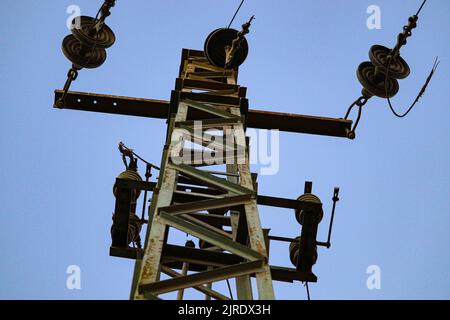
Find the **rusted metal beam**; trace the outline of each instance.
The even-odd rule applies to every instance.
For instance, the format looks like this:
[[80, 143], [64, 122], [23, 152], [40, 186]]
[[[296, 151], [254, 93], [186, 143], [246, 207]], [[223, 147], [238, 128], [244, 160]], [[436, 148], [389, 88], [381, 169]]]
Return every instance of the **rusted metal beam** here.
[[[292, 199], [261, 195], [257, 195], [257, 204], [259, 205], [276, 207], [290, 209], [295, 209], [310, 208], [323, 207], [319, 204]], [[189, 190], [191, 192], [180, 195], [175, 195], [176, 202], [184, 201], [185, 202], [197, 201], [200, 194], [211, 195], [220, 195], [224, 193], [214, 189], [200, 188], [178, 185], [176, 189], [182, 191]], [[152, 191], [156, 186], [156, 182], [149, 182], [139, 181], [120, 179], [116, 179], [116, 185], [120, 187], [129, 188], [136, 188], [142, 190]], [[179, 182], [188, 182], [183, 177], [179, 177]], [[192, 196], [188, 194], [192, 192]], [[227, 221], [227, 225], [229, 225]]]
[[138, 259], [142, 259], [143, 255], [143, 250], [138, 248], [126, 247], [127, 248], [117, 247], [110, 247], [110, 256], [122, 258], [131, 259], [135, 260]]
[[[66, 98], [64, 109], [69, 109], [74, 110], [116, 114], [121, 115], [126, 115], [162, 119], [167, 119], [168, 115], [169, 105], [168, 101], [161, 100], [143, 99], [101, 94], [80, 92], [68, 92]], [[55, 90], [55, 102], [61, 97], [63, 92], [60, 90]]]
[[277, 266], [271, 266], [271, 273], [274, 280], [284, 282], [302, 281], [303, 282], [317, 282], [317, 277], [311, 272], [301, 272], [296, 270], [296, 269]]
[[347, 129], [350, 130], [351, 128], [352, 121], [338, 118], [332, 118], [294, 114], [257, 110], [249, 110], [247, 126], [249, 127], [263, 129], [277, 129], [281, 131], [319, 135], [341, 137], [347, 137]]
[[178, 165], [171, 163], [170, 166], [171, 167], [192, 179], [206, 183], [211, 186], [234, 193], [240, 195], [248, 195], [256, 196], [255, 192], [248, 188], [230, 182], [226, 180], [205, 172], [201, 170], [196, 169], [190, 166], [182, 164]]
[[157, 210], [160, 212], [164, 212], [169, 214], [178, 215], [188, 213], [194, 213], [201, 210], [209, 210], [213, 209], [226, 208], [231, 206], [235, 206], [244, 204], [248, 202], [252, 199], [252, 194], [243, 194], [245, 195], [232, 196], [224, 198], [219, 199], [205, 200], [192, 202], [181, 204], [173, 205], [166, 207], [161, 207]]
[[195, 248], [188, 248], [184, 246], [180, 246], [169, 244], [165, 244], [163, 251], [163, 262], [173, 262], [171, 261], [187, 262], [190, 264], [195, 264], [209, 266], [224, 266], [228, 265], [237, 264], [244, 261], [242, 258], [236, 255], [227, 253], [207, 250]]
[[[193, 288], [217, 300], [232, 300], [216, 291], [210, 289], [202, 285], [200, 285], [193, 287]], [[173, 278], [178, 278], [176, 277], [184, 276], [183, 275], [165, 266], [161, 267], [163, 273], [167, 274]]]
[[[151, 282], [159, 281], [160, 273], [160, 265], [163, 246], [167, 239], [168, 232], [167, 225], [162, 220], [159, 215], [153, 213], [154, 211], [148, 215], [152, 215], [151, 225], [149, 227], [145, 242], [144, 253], [141, 266], [141, 271], [137, 278], [134, 278], [132, 286], [133, 290], [138, 289], [138, 284], [144, 281]], [[171, 139], [168, 141], [167, 148], [164, 148], [163, 157], [161, 164], [160, 176], [158, 183], [159, 192], [152, 197], [152, 210], [156, 210], [160, 207], [164, 207], [168, 206], [172, 203], [173, 191], [176, 187], [177, 173], [175, 170], [168, 166], [169, 156], [183, 136], [179, 129], [175, 128], [170, 133]], [[173, 122], [186, 121], [187, 113], [187, 109], [183, 106], [179, 106], [176, 116], [172, 118], [169, 124], [169, 128], [173, 128], [172, 126]], [[140, 299], [143, 297], [134, 291], [134, 299]]]
[[305, 201], [290, 199], [277, 197], [258, 195], [257, 200], [258, 205], [270, 206], [275, 207], [290, 209], [301, 209], [310, 208], [312, 209], [317, 208], [321, 208], [322, 204], [317, 203], [313, 203]]
[[178, 277], [157, 282], [151, 282], [143, 281], [139, 288], [140, 293], [148, 292], [152, 294], [160, 294], [191, 287], [202, 285], [206, 283], [219, 281], [242, 275], [260, 271], [264, 266], [264, 260], [256, 260], [253, 261], [225, 267], [218, 268], [213, 270], [191, 275]]
[[[64, 109], [97, 112], [153, 118], [162, 119], [167, 119], [169, 111], [169, 102], [164, 100], [143, 99], [93, 93], [75, 92], [68, 92]], [[248, 113], [247, 126], [249, 127], [263, 129], [277, 129], [281, 131], [311, 134], [340, 137], [347, 137], [347, 130], [351, 128], [352, 121], [341, 119], [311, 116], [249, 109]], [[55, 103], [62, 95], [62, 90], [55, 90]]]
[[[241, 258], [235, 255], [226, 253], [221, 253], [212, 251], [196, 249], [192, 249], [180, 246], [165, 244], [163, 252], [163, 261], [164, 265], [173, 269], [181, 269], [184, 260], [189, 261], [189, 271], [197, 272], [206, 271], [207, 265], [222, 266], [229, 266], [240, 262]], [[270, 266], [272, 277], [274, 281], [287, 282], [300, 281], [317, 282], [317, 278], [313, 273], [307, 272], [299, 272], [294, 268], [290, 268], [279, 266]], [[133, 259], [142, 259], [143, 253], [143, 249], [127, 248], [116, 248], [112, 247], [110, 250], [110, 256]]]
[[[297, 271], [295, 268], [288, 268], [280, 266], [270, 266], [271, 273], [273, 281], [286, 282], [293, 283], [294, 281], [309, 282], [317, 282], [317, 278], [311, 271], [310, 273], [302, 272]], [[197, 264], [189, 264], [189, 271], [198, 272], [206, 271], [208, 266]], [[174, 261], [172, 262], [164, 262], [164, 265], [174, 269], [181, 269], [183, 263], [179, 261]], [[255, 277], [255, 274], [251, 274], [250, 277]]]
[[168, 225], [191, 235], [197, 237], [232, 253], [249, 260], [256, 260], [264, 259], [266, 258], [259, 253], [252, 249], [241, 244], [237, 243], [230, 239], [224, 236], [204, 227], [196, 225], [181, 218], [167, 214], [163, 212], [160, 215], [161, 220]]
[[214, 214], [213, 214], [212, 214], [190, 213], [189, 215], [197, 219], [208, 223], [214, 226], [231, 226], [231, 220], [229, 216], [218, 215]]

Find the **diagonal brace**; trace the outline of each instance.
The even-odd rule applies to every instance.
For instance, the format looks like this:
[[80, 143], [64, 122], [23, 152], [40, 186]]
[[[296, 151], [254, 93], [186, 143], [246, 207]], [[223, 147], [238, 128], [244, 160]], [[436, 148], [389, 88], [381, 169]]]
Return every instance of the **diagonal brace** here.
[[206, 200], [191, 202], [163, 207], [158, 208], [159, 213], [163, 212], [175, 215], [177, 215], [189, 213], [193, 213], [197, 211], [204, 210], [220, 209], [221, 208], [228, 207], [237, 206], [245, 204], [253, 198], [250, 194], [244, 194], [246, 195], [241, 195], [210, 200]]
[[224, 190], [237, 194], [249, 194], [256, 197], [256, 193], [254, 191], [223, 179], [217, 177], [213, 175], [183, 164], [179, 164], [179, 165], [171, 163], [170, 166], [176, 170], [191, 178], [200, 180], [210, 185], [218, 188]]
[[219, 268], [209, 271], [198, 273], [191, 275], [178, 277], [158, 282], [152, 282], [148, 283], [144, 282], [139, 286], [139, 292], [141, 293], [147, 292], [156, 295], [196, 286], [211, 282], [214, 282], [258, 272], [261, 272], [264, 265], [265, 264], [263, 260], [257, 260], [250, 262], [242, 263], [235, 265]]
[[[205, 286], [201, 285], [193, 287], [193, 288], [200, 292], [201, 292], [217, 300], [231, 300], [231, 299], [214, 290], [210, 289]], [[182, 276], [181, 274], [165, 266], [162, 266], [162, 272], [172, 277], [172, 278], [176, 278]]]
[[206, 228], [192, 223], [187, 221], [182, 218], [178, 217], [162, 212], [160, 215], [161, 220], [168, 225], [175, 228], [206, 241], [212, 244], [237, 255], [245, 259], [252, 260], [268, 260], [264, 256], [248, 247], [241, 244], [235, 242], [231, 239], [226, 237]]

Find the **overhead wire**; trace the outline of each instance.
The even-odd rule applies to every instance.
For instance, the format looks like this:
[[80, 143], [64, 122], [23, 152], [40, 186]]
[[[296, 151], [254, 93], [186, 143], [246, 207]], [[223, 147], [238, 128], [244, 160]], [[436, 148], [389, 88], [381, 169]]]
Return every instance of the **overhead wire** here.
[[229, 23], [227, 28], [229, 29], [234, 21], [234, 20], [236, 17], [241, 8], [245, 1], [246, 0], [242, 0], [239, 6], [233, 16], [230, 22]]
[[234, 300], [233, 295], [231, 288], [230, 283], [228, 279], [226, 279], [227, 284], [231, 300]]
[[[388, 93], [388, 83], [389, 71], [392, 63], [393, 55], [391, 54], [388, 59], [387, 66], [386, 65], [385, 83], [384, 81], [385, 87], [386, 99], [387, 99], [389, 107], [391, 111], [396, 117], [401, 118], [405, 117], [414, 107], [419, 100], [423, 95], [437, 68], [440, 63], [437, 56], [434, 62], [432, 69], [429, 74], [425, 82], [420, 91], [413, 102], [407, 110], [403, 114], [399, 114], [395, 109], [392, 104], [391, 100]], [[424, 0], [418, 10], [416, 14], [416, 19], [424, 6], [428, 0]]]
[[309, 301], [311, 300], [309, 288], [308, 282], [305, 282], [305, 286], [307, 295], [307, 300]]
[[397, 113], [393, 106], [390, 98], [388, 94], [388, 80], [389, 70], [391, 63], [392, 57], [389, 58], [389, 59], [385, 77], [385, 90], [389, 107], [392, 112], [396, 117], [401, 118], [405, 117], [414, 107], [419, 100], [423, 95], [440, 62], [437, 56], [435, 60], [431, 71], [418, 95], [416, 97], [414, 101], [406, 111], [402, 114]]

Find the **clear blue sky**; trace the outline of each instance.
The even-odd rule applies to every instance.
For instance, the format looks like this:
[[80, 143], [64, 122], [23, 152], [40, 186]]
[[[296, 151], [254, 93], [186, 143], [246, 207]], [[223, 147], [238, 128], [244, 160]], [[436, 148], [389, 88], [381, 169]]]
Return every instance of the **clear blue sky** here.
[[[116, 143], [123, 141], [137, 150], [150, 161], [159, 163], [165, 132], [165, 121], [52, 109], [53, 90], [63, 86], [69, 65], [59, 48], [66, 33], [66, 8], [75, 2], [85, 15], [95, 15], [101, 1], [30, 1], [2, 0], [0, 4], [0, 88], [1, 203], [0, 216], [0, 298], [67, 299], [128, 299], [133, 262], [109, 257], [111, 214], [115, 205], [111, 190], [115, 176], [123, 169]], [[436, 0], [427, 4], [412, 38], [402, 52], [412, 69], [411, 77], [400, 82], [401, 90], [393, 102], [401, 110], [414, 98], [428, 74], [435, 56], [439, 54], [441, 65], [420, 104], [407, 118], [400, 120], [393, 117], [384, 101], [375, 98], [367, 105], [355, 141], [281, 132], [280, 171], [276, 176], [260, 176], [259, 183], [261, 194], [294, 198], [302, 193], [304, 180], [314, 180], [314, 192], [323, 199], [326, 217], [320, 227], [319, 238], [325, 240], [333, 187], [341, 186], [341, 200], [337, 208], [332, 249], [320, 249], [318, 263], [314, 269], [320, 281], [310, 287], [314, 299], [450, 299], [449, 106], [449, 29], [450, 1]], [[247, 87], [251, 108], [342, 118], [348, 105], [361, 91], [354, 72], [359, 63], [368, 59], [367, 52], [372, 43], [392, 46], [408, 17], [416, 11], [420, 1], [388, 0], [314, 0], [288, 1], [248, 0], [236, 20], [236, 26], [254, 14], [257, 18], [248, 37], [251, 47], [249, 57], [241, 69], [239, 83]], [[182, 48], [202, 49], [204, 39], [210, 31], [227, 23], [240, 1], [164, 1], [118, 1], [109, 22], [117, 37], [116, 45], [109, 50], [107, 62], [99, 69], [81, 71], [71, 90], [162, 99], [169, 99], [177, 75]], [[289, 212], [261, 207], [262, 225], [271, 227], [274, 235], [297, 236], [300, 230]], [[277, 298], [305, 299], [305, 292], [301, 284], [276, 283]], [[80, 265], [82, 273], [82, 290], [66, 290], [66, 267], [73, 264]], [[369, 30], [366, 26], [367, 6], [377, 4], [382, 10], [382, 30]], [[381, 290], [367, 290], [366, 267], [377, 264], [382, 270]], [[272, 263], [290, 265], [286, 246], [272, 246]]]

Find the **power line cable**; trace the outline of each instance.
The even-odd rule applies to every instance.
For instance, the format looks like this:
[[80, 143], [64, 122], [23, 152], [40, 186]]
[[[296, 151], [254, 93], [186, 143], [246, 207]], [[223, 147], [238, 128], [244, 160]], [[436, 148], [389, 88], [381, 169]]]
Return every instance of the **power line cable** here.
[[246, 0], [242, 0], [234, 15], [231, 20], [227, 28], [229, 29], [234, 21], [234, 20], [236, 17], [241, 8], [245, 1]]
[[410, 22], [413, 21], [409, 25], [404, 27], [404, 33], [405, 35], [403, 39], [404, 43], [401, 42], [401, 38], [402, 34], [400, 34], [397, 46], [391, 53], [388, 58], [386, 71], [385, 78], [385, 91], [389, 107], [391, 111], [396, 117], [401, 118], [405, 117], [414, 107], [419, 100], [423, 95], [440, 62], [437, 56], [434, 62], [432, 69], [420, 91], [413, 102], [407, 110], [402, 114], [397, 113], [392, 104], [388, 92], [388, 80], [390, 67], [394, 56], [399, 54], [399, 50], [402, 45], [406, 44], [406, 37], [411, 36], [411, 29], [415, 27], [415, 23], [418, 18], [418, 16], [425, 4], [426, 4], [427, 0], [424, 0], [418, 10], [415, 16], [410, 18]]
[[308, 302], [309, 301], [311, 300], [310, 295], [309, 289], [308, 282], [305, 282], [305, 286], [307, 295]]
[[227, 284], [229, 292], [231, 299], [232, 300], [234, 300], [230, 284], [228, 279], [226, 279]]

